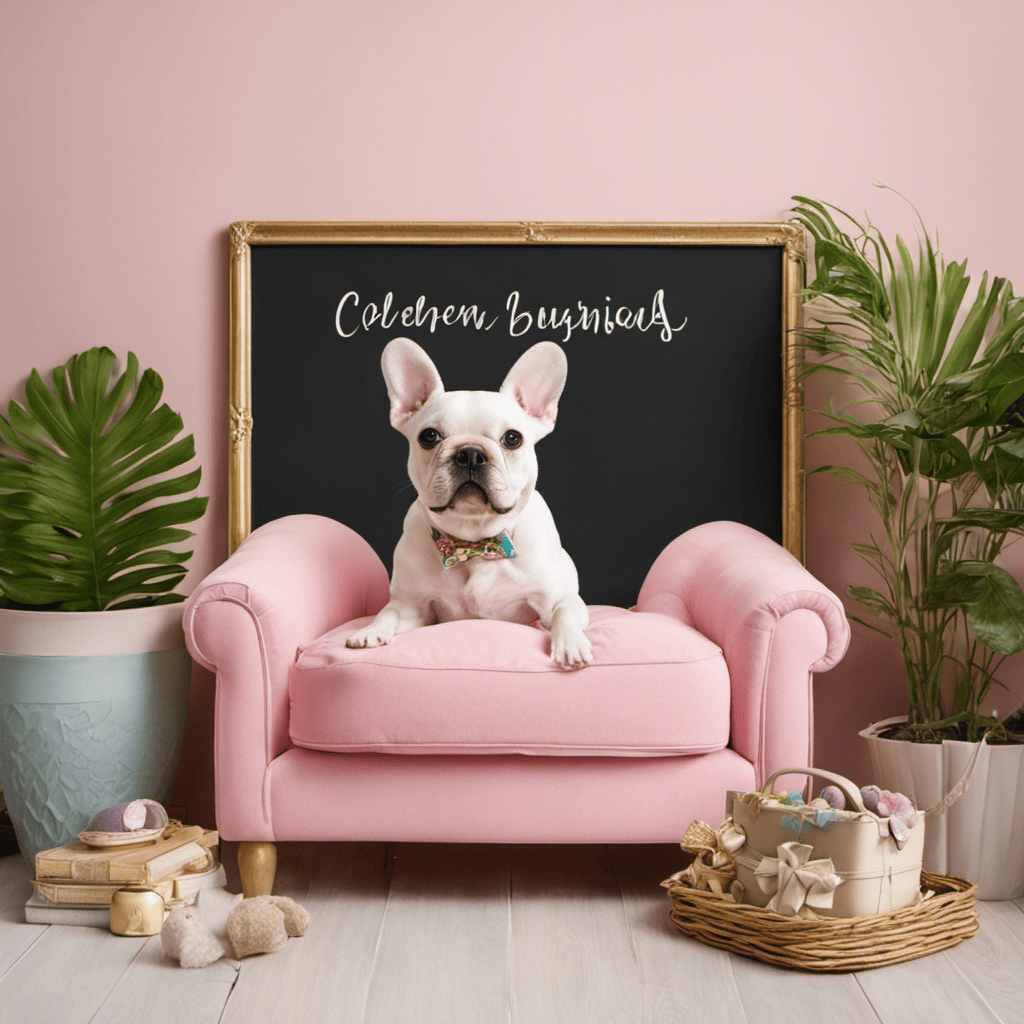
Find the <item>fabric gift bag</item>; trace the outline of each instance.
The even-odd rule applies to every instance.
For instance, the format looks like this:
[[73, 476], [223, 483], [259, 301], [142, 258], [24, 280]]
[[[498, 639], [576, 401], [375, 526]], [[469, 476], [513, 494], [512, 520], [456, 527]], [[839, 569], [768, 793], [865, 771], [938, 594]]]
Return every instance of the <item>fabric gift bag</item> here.
[[[907, 907], [919, 902], [925, 823], [920, 811], [906, 841], [899, 844], [890, 832], [889, 820], [866, 810], [856, 785], [841, 775], [814, 768], [783, 768], [768, 777], [759, 792], [729, 792], [727, 812], [732, 818], [731, 847], [740, 844], [733, 854], [737, 880], [742, 886], [741, 902], [771, 909], [786, 916], [798, 915], [843, 918], [882, 913]], [[790, 774], [801, 774], [823, 779], [839, 788], [847, 799], [845, 812], [824, 811], [806, 804], [792, 805], [772, 796], [772, 784], [778, 777]]]

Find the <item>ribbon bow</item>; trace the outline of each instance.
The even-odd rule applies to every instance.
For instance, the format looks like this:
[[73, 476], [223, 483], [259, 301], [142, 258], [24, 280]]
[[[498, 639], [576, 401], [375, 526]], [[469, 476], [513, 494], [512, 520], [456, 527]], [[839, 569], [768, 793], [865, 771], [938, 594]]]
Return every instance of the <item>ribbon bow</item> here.
[[735, 900], [742, 895], [741, 890], [737, 890], [736, 871], [733, 854], [745, 844], [746, 837], [743, 831], [734, 826], [730, 818], [715, 830], [703, 821], [695, 820], [688, 828], [680, 844], [684, 852], [695, 854], [695, 859], [688, 867], [672, 876], [668, 881], [680, 881], [693, 888], [723, 895], [728, 891]]
[[814, 917], [812, 907], [831, 908], [835, 889], [843, 880], [835, 871], [830, 858], [813, 861], [808, 860], [814, 847], [791, 841], [777, 846], [777, 858], [764, 857], [755, 869], [755, 878], [764, 893], [774, 894], [767, 908], [783, 916]]
[[443, 567], [449, 568], [476, 556], [489, 560], [493, 560], [516, 557], [515, 549], [507, 532], [503, 531], [498, 535], [474, 541], [469, 541], [453, 537], [431, 527], [432, 538], [441, 555]]

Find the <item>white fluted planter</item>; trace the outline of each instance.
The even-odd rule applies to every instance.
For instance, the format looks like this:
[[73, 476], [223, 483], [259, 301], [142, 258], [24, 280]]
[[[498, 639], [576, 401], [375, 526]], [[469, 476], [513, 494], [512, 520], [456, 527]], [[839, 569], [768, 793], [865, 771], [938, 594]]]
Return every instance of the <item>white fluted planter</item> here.
[[[932, 815], [927, 821], [923, 867], [928, 871], [964, 877], [977, 883], [979, 900], [1013, 899], [1024, 895], [1024, 744], [990, 746], [985, 744], [966, 792], [943, 814]], [[921, 743], [879, 738], [879, 732], [906, 719], [901, 716], [879, 721], [859, 733], [868, 741], [876, 783], [884, 788], [908, 795], [919, 809], [933, 807], [957, 784], [970, 760], [976, 745], [962, 741], [946, 740], [940, 743]]]

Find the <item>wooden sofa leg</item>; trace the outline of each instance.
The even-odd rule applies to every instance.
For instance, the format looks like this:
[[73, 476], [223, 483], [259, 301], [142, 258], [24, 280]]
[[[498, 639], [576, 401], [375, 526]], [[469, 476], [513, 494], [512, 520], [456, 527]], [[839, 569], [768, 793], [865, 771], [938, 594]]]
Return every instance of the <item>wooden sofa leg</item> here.
[[270, 895], [272, 892], [277, 861], [277, 850], [272, 842], [258, 841], [256, 842], [241, 842], [238, 851], [238, 862], [244, 897], [247, 898], [260, 895]]

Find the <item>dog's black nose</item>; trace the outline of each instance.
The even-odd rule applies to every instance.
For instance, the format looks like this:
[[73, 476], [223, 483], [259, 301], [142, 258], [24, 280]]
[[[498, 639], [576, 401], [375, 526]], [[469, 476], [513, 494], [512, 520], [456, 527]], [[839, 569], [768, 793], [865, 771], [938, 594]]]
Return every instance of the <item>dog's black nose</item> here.
[[457, 450], [452, 461], [458, 466], [476, 469], [481, 467], [488, 462], [488, 458], [485, 452], [480, 447], [469, 445]]

